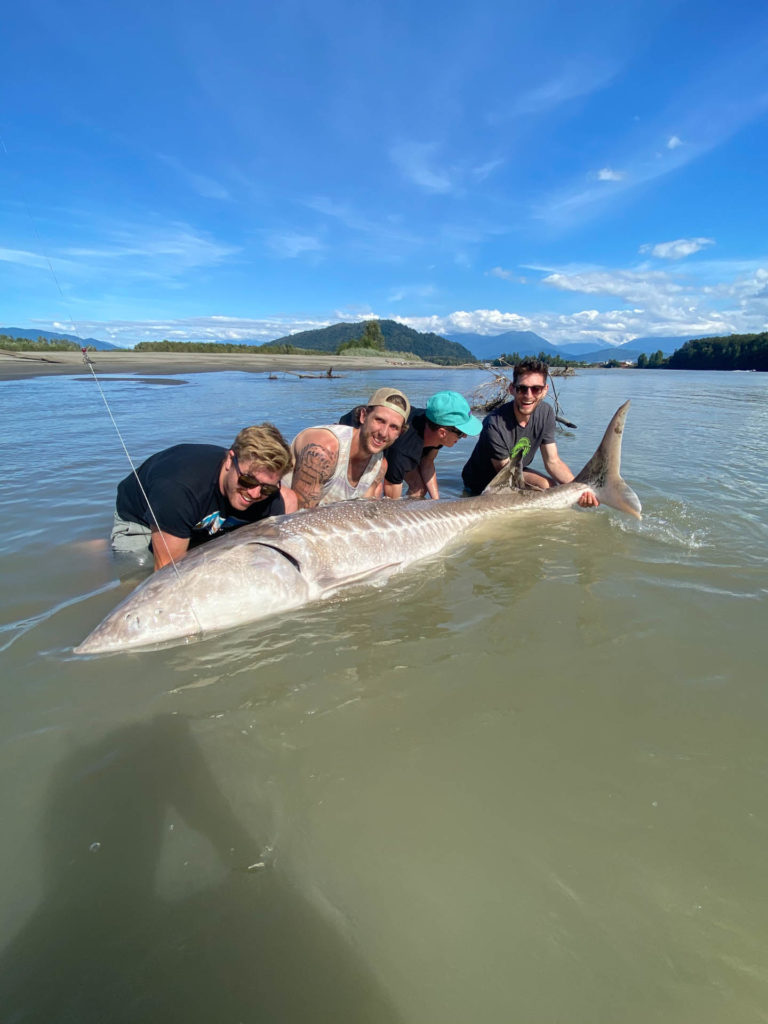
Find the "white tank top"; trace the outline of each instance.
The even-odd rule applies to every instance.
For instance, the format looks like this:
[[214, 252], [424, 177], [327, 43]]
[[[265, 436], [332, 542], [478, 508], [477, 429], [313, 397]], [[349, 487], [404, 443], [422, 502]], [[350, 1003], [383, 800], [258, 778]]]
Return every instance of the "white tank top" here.
[[348, 478], [349, 453], [352, 440], [357, 428], [340, 424], [334, 424], [312, 429], [324, 429], [333, 433], [339, 444], [339, 452], [334, 474], [324, 485], [318, 506], [328, 505], [334, 502], [363, 498], [378, 477], [383, 456], [383, 451], [372, 455], [356, 487], [350, 484]]

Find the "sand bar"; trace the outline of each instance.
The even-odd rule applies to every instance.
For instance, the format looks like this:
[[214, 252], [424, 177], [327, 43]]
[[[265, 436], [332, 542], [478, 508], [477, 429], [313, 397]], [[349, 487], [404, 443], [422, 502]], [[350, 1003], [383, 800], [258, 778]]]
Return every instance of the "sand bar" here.
[[[433, 363], [417, 361], [413, 362], [382, 356], [363, 357], [328, 354], [315, 356], [285, 354], [193, 353], [114, 351], [95, 351], [89, 353], [96, 374], [128, 373], [142, 375], [167, 375], [206, 372], [239, 371], [253, 373], [287, 372], [299, 373], [326, 372], [331, 367], [335, 373], [362, 370], [396, 368], [401, 369], [446, 369]], [[49, 375], [78, 375], [88, 371], [81, 353], [72, 351], [38, 352], [20, 352], [0, 350], [0, 380], [10, 380]]]

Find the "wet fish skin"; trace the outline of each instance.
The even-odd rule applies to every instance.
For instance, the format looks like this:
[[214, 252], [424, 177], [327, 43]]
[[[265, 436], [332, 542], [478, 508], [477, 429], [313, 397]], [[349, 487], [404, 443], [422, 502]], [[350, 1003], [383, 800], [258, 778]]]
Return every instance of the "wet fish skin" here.
[[638, 497], [620, 475], [621, 440], [629, 401], [615, 413], [597, 450], [573, 482], [543, 491], [511, 489], [509, 468], [501, 472], [480, 497], [427, 501], [348, 501], [278, 517], [245, 527], [192, 551], [174, 567], [170, 565], [149, 577], [103, 620], [75, 650], [75, 654], [101, 654], [157, 645], [228, 629], [328, 597], [349, 584], [386, 575], [440, 551], [468, 529], [488, 519], [523, 512], [573, 507], [586, 491], [594, 491], [601, 503], [640, 518], [641, 508]]

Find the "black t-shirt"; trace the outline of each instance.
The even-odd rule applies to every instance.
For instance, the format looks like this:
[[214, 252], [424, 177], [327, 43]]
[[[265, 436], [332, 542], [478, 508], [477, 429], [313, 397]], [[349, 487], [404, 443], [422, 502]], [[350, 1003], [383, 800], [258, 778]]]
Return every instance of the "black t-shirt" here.
[[521, 427], [514, 414], [514, 403], [510, 401], [495, 409], [485, 417], [480, 435], [474, 449], [462, 471], [462, 479], [467, 490], [474, 494], [480, 494], [497, 473], [490, 459], [501, 461], [509, 458], [511, 453], [523, 450], [522, 466], [527, 467], [533, 459], [540, 445], [555, 442], [555, 416], [553, 407], [543, 401], [534, 410], [525, 428]]
[[[138, 475], [161, 530], [177, 537], [188, 539], [192, 548], [220, 533], [285, 512], [283, 497], [279, 492], [242, 510], [234, 510], [219, 489], [218, 482], [222, 462], [228, 450], [219, 446], [199, 444], [179, 444], [149, 457], [138, 469]], [[154, 521], [134, 475], [133, 472], [118, 484], [116, 509], [121, 518], [153, 528]]]
[[[424, 446], [424, 435], [427, 423], [425, 409], [412, 408], [408, 420], [409, 429], [402, 433], [392, 445], [384, 451], [388, 466], [385, 478], [387, 482], [394, 484], [402, 484], [406, 475], [418, 466], [424, 454], [440, 446]], [[359, 406], [340, 418], [339, 423], [359, 428], [359, 420], [355, 415]]]

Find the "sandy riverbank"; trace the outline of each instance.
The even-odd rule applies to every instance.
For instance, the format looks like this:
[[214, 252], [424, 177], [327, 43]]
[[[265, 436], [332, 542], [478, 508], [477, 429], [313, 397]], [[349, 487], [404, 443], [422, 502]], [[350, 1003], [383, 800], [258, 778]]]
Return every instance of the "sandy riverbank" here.
[[[96, 374], [126, 373], [148, 375], [158, 374], [165, 375], [205, 372], [239, 371], [249, 373], [290, 372], [325, 372], [332, 367], [335, 372], [388, 368], [409, 369], [445, 368], [426, 362], [407, 362], [383, 356], [367, 357], [338, 355], [316, 356], [265, 354], [261, 355], [232, 353], [175, 353], [119, 351], [89, 352]], [[81, 353], [70, 351], [45, 353], [0, 351], [0, 381], [50, 375], [77, 375], [87, 372]]]

